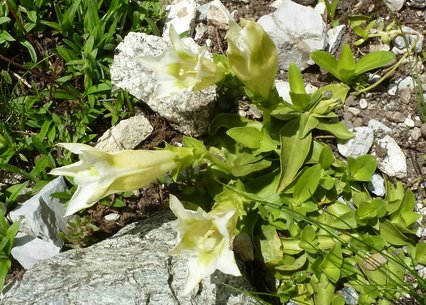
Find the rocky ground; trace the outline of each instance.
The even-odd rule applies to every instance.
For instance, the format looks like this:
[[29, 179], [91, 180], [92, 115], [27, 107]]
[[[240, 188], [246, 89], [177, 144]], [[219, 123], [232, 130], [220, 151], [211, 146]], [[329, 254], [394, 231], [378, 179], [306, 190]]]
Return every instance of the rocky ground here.
[[[392, 76], [378, 87], [366, 94], [349, 96], [339, 113], [348, 126], [373, 128], [371, 122], [380, 122], [386, 126], [380, 128], [379, 136], [375, 130], [375, 137], [382, 138], [386, 134], [395, 140], [405, 156], [407, 167], [406, 173], [399, 175], [406, 186], [412, 188], [418, 200], [417, 208], [426, 214], [422, 201], [425, 197], [426, 162], [424, 157], [426, 153], [426, 107], [423, 92], [426, 87], [425, 57], [420, 53], [403, 64], [399, 68]], [[168, 195], [168, 191], [158, 186], [151, 186], [142, 192], [128, 198], [127, 207], [119, 208], [97, 205], [87, 211], [93, 222], [101, 230], [94, 232], [93, 241], [104, 239], [128, 224], [142, 219], [163, 208], [161, 203]], [[400, 10], [393, 12], [380, 0], [345, 0], [340, 2], [334, 18], [342, 25], [348, 23], [348, 17], [355, 15], [367, 15], [389, 21], [395, 19], [398, 26], [407, 26], [426, 36], [426, 1], [418, 0], [408, 0]], [[182, 135], [171, 127], [167, 122], [145, 105], [139, 104], [139, 111], [145, 114], [155, 130], [136, 148], [150, 148], [162, 146], [164, 142], [179, 142]], [[235, 19], [244, 18], [258, 20], [261, 16], [269, 14], [276, 9], [271, 5], [273, 1], [260, 0], [250, 1], [223, 1], [227, 8], [233, 15]], [[225, 29], [222, 25], [204, 22], [208, 30], [198, 40], [199, 44], [208, 41], [210, 50], [220, 53], [226, 52]], [[333, 80], [316, 66], [311, 66], [302, 73], [306, 83], [319, 88]], [[383, 47], [378, 39], [372, 39], [353, 52], [358, 58], [371, 50]], [[379, 144], [375, 140], [370, 151], [376, 154], [379, 158], [386, 159], [387, 152], [382, 151]], [[352, 43], [358, 38], [347, 25], [342, 40]], [[23, 270], [17, 263], [11, 272], [8, 280], [22, 276]], [[116, 221], [111, 222], [105, 216], [112, 213], [118, 215]], [[287, 79], [287, 73], [281, 69], [279, 77], [282, 81]], [[299, 0], [297, 2], [309, 5], [317, 1]], [[423, 40], [422, 51], [426, 51], [426, 42]], [[410, 77], [419, 82], [416, 87]], [[396, 176], [388, 179], [395, 180]]]

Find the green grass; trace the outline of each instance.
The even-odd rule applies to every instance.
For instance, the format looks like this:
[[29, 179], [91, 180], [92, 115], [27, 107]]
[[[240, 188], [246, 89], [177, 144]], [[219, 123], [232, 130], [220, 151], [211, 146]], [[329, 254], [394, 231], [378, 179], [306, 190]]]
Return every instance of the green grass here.
[[[65, 0], [59, 1], [35, 0], [7, 0], [0, 3], [0, 168], [2, 172], [0, 178], [8, 173], [15, 173], [22, 177], [21, 182], [30, 181], [35, 191], [52, 178], [46, 174], [50, 169], [70, 161], [70, 155], [61, 156], [54, 146], [58, 142], [75, 142], [86, 143], [95, 139], [107, 128], [133, 113], [134, 101], [126, 92], [112, 89], [109, 68], [113, 60], [114, 50], [129, 31], [138, 31], [150, 34], [160, 34], [164, 12], [158, 0], [142, 1], [142, 5], [124, 0]], [[0, 204], [7, 210], [16, 200], [16, 187], [12, 190], [0, 190]]]

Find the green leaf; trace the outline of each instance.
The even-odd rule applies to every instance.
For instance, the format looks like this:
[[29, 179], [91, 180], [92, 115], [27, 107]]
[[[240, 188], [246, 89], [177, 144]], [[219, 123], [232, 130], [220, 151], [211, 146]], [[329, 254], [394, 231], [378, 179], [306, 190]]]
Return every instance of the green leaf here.
[[331, 166], [335, 159], [334, 156], [332, 149], [328, 145], [324, 145], [321, 151], [321, 152], [318, 163], [319, 162], [320, 164], [322, 169], [326, 170], [327, 169]]
[[286, 256], [287, 259], [283, 259], [283, 264], [280, 264], [274, 268], [275, 270], [284, 271], [295, 271], [301, 268], [305, 265], [307, 260], [307, 257], [306, 252], [296, 259], [294, 257], [290, 256]]
[[225, 133], [232, 138], [237, 142], [240, 143], [249, 148], [255, 149], [260, 147], [260, 143], [262, 139], [263, 136], [260, 130], [254, 127], [250, 127], [246, 126], [247, 127], [235, 127], [230, 129]]
[[355, 159], [350, 157], [348, 159], [347, 172], [349, 176], [353, 179], [357, 181], [363, 181], [367, 182], [371, 181], [372, 176], [375, 171], [377, 166], [377, 162], [375, 157], [371, 155], [364, 155]]
[[393, 52], [387, 51], [375, 51], [367, 54], [360, 59], [356, 64], [355, 73], [355, 77], [369, 71], [392, 64], [395, 60], [396, 56]]
[[420, 241], [416, 246], [415, 254], [415, 258], [418, 264], [426, 265], [426, 242], [424, 241]]
[[327, 277], [332, 283], [337, 283], [340, 278], [340, 271], [343, 264], [343, 259], [342, 250], [340, 244], [336, 243], [330, 251], [329, 251], [319, 267], [324, 273]]
[[91, 95], [91, 94], [95, 94], [103, 92], [107, 92], [111, 91], [112, 88], [110, 84], [105, 83], [101, 83], [96, 85], [95, 85], [87, 89], [84, 96]]
[[11, 21], [12, 20], [8, 17], [3, 16], [1, 17], [0, 18], [0, 25], [7, 22]]
[[402, 246], [406, 245], [411, 241], [399, 231], [398, 228], [389, 221], [385, 219], [380, 222], [380, 236], [386, 240], [389, 243], [396, 246]]
[[343, 46], [340, 56], [337, 62], [338, 79], [344, 82], [344, 83], [348, 83], [354, 76], [354, 73], [356, 68], [355, 64], [355, 60], [354, 58], [351, 50], [349, 44], [345, 43]]
[[319, 67], [328, 72], [338, 79], [340, 79], [339, 77], [339, 73], [337, 67], [337, 61], [330, 53], [323, 51], [312, 51], [310, 55], [311, 58]]
[[235, 159], [233, 164], [232, 173], [234, 176], [239, 177], [243, 177], [248, 175], [251, 173], [262, 170], [271, 166], [271, 161], [260, 158], [254, 157], [250, 154], [243, 154]]
[[260, 241], [261, 255], [262, 253], [263, 261], [267, 264], [277, 264], [281, 260], [283, 255], [283, 251], [281, 241], [276, 230], [273, 226], [269, 225], [262, 225], [261, 230], [263, 237]]
[[7, 259], [0, 259], [0, 291], [3, 290], [4, 283], [9, 270], [10, 270], [11, 264], [11, 260]]
[[[250, 121], [250, 120], [244, 117], [238, 116], [240, 115], [225, 113], [221, 113], [217, 115], [216, 115], [213, 120], [209, 127], [208, 131], [210, 135], [216, 134], [219, 129], [222, 128], [230, 129], [234, 127], [238, 127], [247, 126]], [[261, 124], [259, 123], [259, 127], [261, 127]]]
[[337, 138], [343, 140], [347, 140], [352, 139], [353, 135], [346, 127], [342, 122], [332, 122], [324, 120], [320, 120], [320, 122], [316, 128], [327, 132], [333, 135]]
[[314, 303], [312, 304], [319, 305], [330, 305], [332, 299], [335, 292], [335, 286], [330, 282], [325, 274], [321, 274], [319, 281], [318, 278], [314, 275], [311, 279], [311, 283], [313, 287], [315, 293], [314, 294]]
[[320, 164], [317, 164], [303, 171], [299, 178], [298, 178], [294, 189], [293, 196], [295, 200], [299, 202], [303, 202], [310, 198], [315, 192], [318, 186], [320, 180], [321, 172], [321, 168]]
[[306, 109], [309, 104], [311, 98], [305, 91], [304, 83], [300, 69], [294, 64], [291, 64], [288, 71], [290, 90], [289, 94], [291, 98], [292, 102], [294, 106], [297, 110], [302, 111]]
[[312, 137], [311, 133], [302, 138], [301, 135], [301, 127], [300, 118], [296, 118], [291, 120], [282, 127], [280, 131], [281, 150], [280, 155], [281, 171], [278, 191], [281, 191], [291, 183], [304, 163], [305, 160], [309, 153], [312, 142]]

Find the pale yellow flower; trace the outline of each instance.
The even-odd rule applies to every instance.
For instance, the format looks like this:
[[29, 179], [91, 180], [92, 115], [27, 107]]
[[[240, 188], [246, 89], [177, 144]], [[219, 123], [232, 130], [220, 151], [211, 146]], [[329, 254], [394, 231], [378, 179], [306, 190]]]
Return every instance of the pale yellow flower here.
[[183, 150], [179, 153], [172, 152], [168, 150], [127, 150], [109, 153], [94, 148], [88, 145], [75, 143], [63, 143], [59, 145], [74, 153], [79, 155], [80, 161], [70, 165], [54, 169], [49, 173], [55, 175], [60, 175], [69, 176], [74, 178], [74, 183], [77, 184], [77, 189], [67, 206], [66, 215], [67, 216], [94, 205], [97, 201], [110, 194], [134, 190], [144, 187], [159, 177], [171, 171], [179, 166], [178, 160], [182, 154], [186, 157], [191, 154], [190, 150]]
[[197, 211], [185, 209], [180, 201], [174, 196], [170, 194], [170, 208], [178, 218], [173, 224], [173, 228], [178, 232], [178, 243], [170, 252], [171, 255], [178, 255], [183, 252], [189, 255], [187, 269], [188, 269], [186, 281], [184, 289], [184, 294], [189, 294], [203, 278], [210, 275], [217, 269], [224, 273], [236, 276], [241, 275], [235, 260], [233, 251], [231, 249], [231, 239], [234, 233], [237, 218], [236, 209], [224, 210], [213, 210], [208, 213], [199, 208]]
[[168, 96], [176, 92], [184, 89], [193, 90], [201, 90], [215, 84], [224, 78], [226, 70], [221, 63], [215, 63], [211, 54], [203, 47], [198, 46], [191, 38], [180, 39], [172, 25], [170, 28], [169, 35], [172, 46], [157, 57], [153, 56], [149, 56], [139, 57], [138, 60], [144, 67], [153, 70], [157, 82], [157, 86], [154, 95], [157, 98]]
[[272, 40], [264, 30], [261, 25], [253, 21], [243, 19], [241, 22], [243, 28], [230, 19], [230, 25], [226, 37], [228, 44], [227, 56], [229, 61], [229, 64], [233, 72], [238, 78], [252, 93], [255, 97], [266, 99], [268, 98], [273, 87], [278, 68], [277, 48]]

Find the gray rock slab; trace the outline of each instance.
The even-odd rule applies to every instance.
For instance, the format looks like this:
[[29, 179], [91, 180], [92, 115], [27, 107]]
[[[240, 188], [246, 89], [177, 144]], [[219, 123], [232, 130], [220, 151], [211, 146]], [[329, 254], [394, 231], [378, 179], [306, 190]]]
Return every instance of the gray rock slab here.
[[156, 83], [152, 71], [143, 67], [135, 58], [139, 56], [159, 56], [170, 44], [160, 37], [138, 33], [130, 32], [117, 47], [117, 53], [114, 58], [111, 68], [111, 80], [113, 85], [126, 90], [135, 97], [145, 102], [156, 112], [170, 123], [177, 130], [185, 134], [193, 136], [198, 136], [204, 134], [207, 130], [216, 109], [216, 88], [213, 86], [201, 91], [195, 92], [184, 90], [177, 94], [167, 97], [157, 99], [152, 97], [156, 87]]
[[113, 152], [122, 150], [127, 149], [133, 149], [139, 144], [147, 137], [150, 135], [153, 130], [153, 128], [147, 118], [142, 114], [140, 114], [133, 117], [121, 121], [116, 125], [109, 129], [98, 139], [98, 143], [96, 144], [96, 148], [109, 152]]
[[60, 252], [61, 248], [53, 244], [36, 237], [30, 236], [19, 232], [15, 238], [13, 247], [11, 251], [12, 256], [27, 270], [31, 269], [34, 265], [40, 261], [48, 259], [56, 255]]
[[290, 64], [293, 63], [303, 69], [314, 63], [310, 59], [310, 53], [315, 50], [324, 50], [327, 44], [326, 26], [320, 14], [312, 8], [301, 5], [289, 0], [284, 0], [276, 12], [261, 17], [258, 22], [270, 36], [276, 45], [278, 50], [278, 60], [280, 69], [287, 70]]
[[250, 286], [243, 277], [235, 277], [216, 272], [211, 276], [204, 279], [199, 286], [191, 295], [186, 296], [182, 295], [186, 271], [186, 261], [184, 257], [170, 257], [167, 253], [176, 244], [176, 235], [171, 226], [171, 222], [174, 218], [173, 214], [168, 211], [153, 216], [140, 222], [129, 225], [110, 238], [85, 249], [76, 249], [61, 253], [53, 258], [39, 263], [30, 270], [26, 272], [22, 280], [6, 294], [2, 304], [7, 305], [69, 305], [107, 304], [122, 305], [136, 304], [167, 305], [191, 305], [195, 304], [212, 305], [230, 305], [245, 304], [252, 305], [257, 304], [251, 298], [219, 283], [224, 283], [233, 287], [250, 290]]
[[65, 211], [63, 203], [61, 203], [59, 199], [50, 197], [54, 192], [63, 192], [68, 190], [63, 177], [58, 177], [47, 184], [34, 196], [9, 213], [10, 218], [14, 222], [19, 221], [21, 222], [19, 231], [31, 236], [37, 237], [61, 247], [63, 246], [63, 242], [59, 237], [58, 232], [62, 231], [66, 228], [66, 223], [69, 217], [63, 217]]

